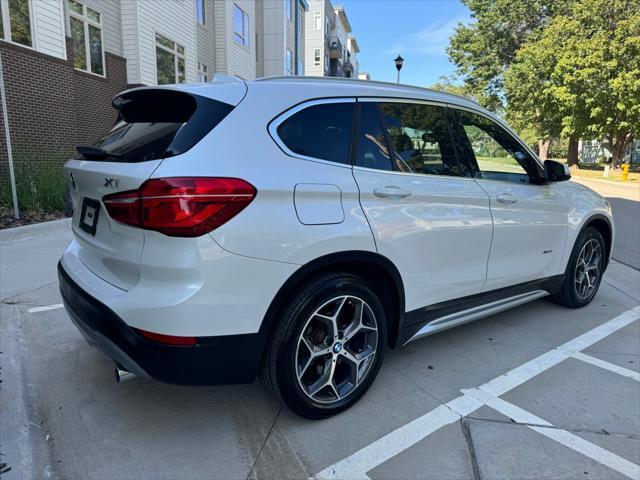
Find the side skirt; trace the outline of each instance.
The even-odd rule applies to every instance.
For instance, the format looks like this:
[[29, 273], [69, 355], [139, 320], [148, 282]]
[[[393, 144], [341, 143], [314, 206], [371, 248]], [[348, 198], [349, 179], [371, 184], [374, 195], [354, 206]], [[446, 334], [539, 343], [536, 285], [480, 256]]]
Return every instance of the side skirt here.
[[398, 345], [403, 346], [412, 341], [432, 334], [504, 311], [557, 292], [561, 287], [564, 280], [564, 274], [545, 279], [496, 290], [433, 305], [406, 313], [404, 327], [400, 333]]

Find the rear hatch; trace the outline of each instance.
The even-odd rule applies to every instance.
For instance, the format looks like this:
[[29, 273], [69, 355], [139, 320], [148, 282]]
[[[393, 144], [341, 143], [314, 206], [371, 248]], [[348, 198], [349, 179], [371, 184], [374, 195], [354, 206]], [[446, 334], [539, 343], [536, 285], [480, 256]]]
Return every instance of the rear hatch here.
[[127, 290], [136, 285], [140, 276], [140, 264], [144, 243], [144, 230], [115, 220], [108, 215], [103, 200], [105, 196], [138, 189], [152, 174], [165, 158], [181, 155], [195, 145], [224, 119], [242, 99], [246, 90], [244, 82], [216, 85], [196, 85], [176, 87], [145, 87], [125, 92], [114, 99], [113, 104], [118, 112], [118, 120], [112, 129], [93, 145], [78, 145], [78, 159], [71, 160], [64, 166], [74, 209], [72, 224], [79, 259], [93, 273], [116, 287]]

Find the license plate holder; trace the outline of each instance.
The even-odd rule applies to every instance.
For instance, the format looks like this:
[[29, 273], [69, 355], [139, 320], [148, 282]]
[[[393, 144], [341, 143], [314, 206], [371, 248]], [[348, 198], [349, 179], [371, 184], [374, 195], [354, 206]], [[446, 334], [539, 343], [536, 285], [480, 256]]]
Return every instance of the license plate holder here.
[[80, 228], [95, 237], [99, 213], [100, 211], [100, 203], [94, 199], [84, 198], [79, 223]]

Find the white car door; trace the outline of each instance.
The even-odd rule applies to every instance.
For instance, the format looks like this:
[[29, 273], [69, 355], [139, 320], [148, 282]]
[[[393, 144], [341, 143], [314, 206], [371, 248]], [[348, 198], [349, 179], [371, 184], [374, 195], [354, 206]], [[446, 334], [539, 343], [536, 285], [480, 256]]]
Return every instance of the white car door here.
[[494, 225], [494, 233], [488, 265], [487, 278], [484, 290], [488, 291], [552, 277], [563, 273], [564, 249], [568, 226], [569, 204], [554, 183], [544, 183], [542, 166], [514, 136], [499, 124], [478, 112], [459, 109], [454, 111], [460, 126], [459, 137], [464, 137], [468, 154], [477, 165], [476, 182], [489, 196]]
[[406, 310], [410, 312], [439, 303], [481, 293], [486, 277], [486, 264], [491, 243], [492, 227], [488, 196], [473, 179], [471, 165], [460, 162], [452, 139], [446, 107], [422, 102], [359, 99], [360, 112], [356, 154], [353, 172], [360, 191], [360, 201], [372, 230], [378, 251], [396, 265], [404, 281]]

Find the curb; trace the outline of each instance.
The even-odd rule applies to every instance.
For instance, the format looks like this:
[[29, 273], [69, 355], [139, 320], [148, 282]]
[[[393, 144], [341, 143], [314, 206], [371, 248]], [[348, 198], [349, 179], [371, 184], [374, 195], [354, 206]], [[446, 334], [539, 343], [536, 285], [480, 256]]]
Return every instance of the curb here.
[[31, 238], [36, 237], [71, 231], [70, 223], [71, 219], [69, 217], [64, 219], [55, 220], [29, 225], [21, 226], [0, 230], [0, 244], [4, 245]]
[[614, 186], [621, 186], [625, 188], [634, 187], [638, 188], [640, 186], [640, 182], [632, 182], [628, 183], [622, 182], [618, 182], [601, 179], [575, 176], [572, 176], [571, 179], [579, 183], [581, 181], [591, 182], [595, 182], [609, 185]]

